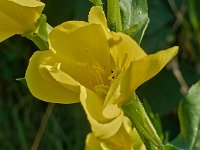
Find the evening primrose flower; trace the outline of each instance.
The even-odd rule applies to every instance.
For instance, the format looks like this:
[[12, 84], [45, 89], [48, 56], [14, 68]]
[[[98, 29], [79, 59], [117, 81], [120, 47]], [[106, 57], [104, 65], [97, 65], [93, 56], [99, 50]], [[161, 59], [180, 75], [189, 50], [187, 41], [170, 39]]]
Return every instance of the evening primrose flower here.
[[91, 10], [89, 16], [89, 22], [77, 21], [69, 21], [55, 27], [49, 35], [50, 50], [35, 52], [31, 58], [25, 75], [28, 87], [33, 95], [39, 99], [49, 102], [67, 104], [81, 102], [92, 128], [93, 134], [98, 140], [105, 140], [113, 137], [117, 138], [124, 125], [124, 115], [121, 106], [128, 101], [133, 92], [142, 84], [157, 74], [174, 56], [177, 52], [178, 47], [173, 47], [169, 49], [161, 51], [155, 54], [147, 55], [139, 46], [136, 42], [127, 35], [120, 32], [111, 32], [107, 27], [107, 22], [105, 16], [101, 7], [95, 6]]
[[32, 31], [37, 20], [40, 16], [44, 7], [44, 3], [41, 2], [37, 0], [0, 0], [0, 42], [16, 34], [24, 34], [24, 33]]

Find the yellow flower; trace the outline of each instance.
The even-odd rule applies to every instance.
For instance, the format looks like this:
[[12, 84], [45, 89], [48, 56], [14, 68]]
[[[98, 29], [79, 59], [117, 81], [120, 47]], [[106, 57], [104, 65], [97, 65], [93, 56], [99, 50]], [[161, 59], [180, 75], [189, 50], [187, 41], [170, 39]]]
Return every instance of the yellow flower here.
[[[121, 107], [129, 98], [136, 88], [157, 74], [173, 57], [177, 52], [178, 47], [174, 47], [148, 56], [139, 46], [136, 42], [127, 35], [119, 32], [117, 33], [109, 31], [107, 27], [107, 22], [105, 16], [101, 7], [96, 6], [91, 9], [89, 16], [89, 22], [77, 21], [69, 21], [55, 27], [49, 35], [49, 39], [51, 46], [50, 50], [35, 52], [31, 58], [26, 73], [27, 84], [32, 94], [36, 97], [42, 100], [55, 103], [62, 103], [66, 104], [78, 102], [81, 102], [92, 128], [93, 134], [98, 140], [105, 140], [113, 137], [116, 139], [126, 135], [120, 133], [124, 125], [124, 116]], [[107, 147], [113, 143], [107, 142]]]
[[32, 31], [37, 20], [39, 18], [44, 7], [44, 4], [41, 2], [34, 0], [0, 0], [0, 42], [16, 34], [23, 34], [27, 32]]

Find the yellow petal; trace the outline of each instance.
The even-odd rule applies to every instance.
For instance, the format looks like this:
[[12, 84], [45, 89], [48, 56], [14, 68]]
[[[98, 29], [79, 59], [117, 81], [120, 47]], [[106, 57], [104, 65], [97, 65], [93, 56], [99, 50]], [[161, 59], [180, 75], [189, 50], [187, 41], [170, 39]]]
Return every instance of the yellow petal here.
[[107, 40], [105, 34], [101, 25], [92, 24], [84, 25], [76, 30], [70, 31], [66, 26], [67, 22], [56, 27], [50, 34], [50, 42], [52, 47], [55, 51], [59, 58], [63, 60], [67, 65], [66, 69], [70, 76], [71, 76], [82, 84], [88, 88], [93, 89], [97, 85], [101, 85], [108, 81], [108, 77], [110, 73], [110, 54]]
[[113, 60], [114, 58], [115, 66], [118, 66], [117, 70], [123, 70], [123, 68], [127, 68], [130, 64], [131, 61], [134, 61], [139, 59], [145, 56], [146, 56], [146, 54], [140, 47], [132, 38], [125, 34], [118, 32], [119, 33], [111, 32], [112, 38], [109, 42], [110, 46], [110, 49]]
[[131, 63], [128, 69], [120, 74], [112, 83], [107, 94], [104, 105], [112, 104], [116, 104], [120, 105], [124, 104], [135, 90], [142, 84], [153, 77], [175, 56], [178, 50], [178, 47], [174, 47], [158, 52], [155, 54], [145, 56], [138, 60], [131, 62]]
[[94, 135], [93, 133], [89, 133], [86, 138], [85, 149], [86, 150], [102, 150], [101, 143]]
[[135, 128], [131, 131], [130, 135], [131, 134], [133, 146], [135, 150], [146, 150], [146, 148], [139, 135], [136, 129]]
[[89, 23], [101, 24], [106, 30], [107, 28], [107, 21], [102, 7], [98, 6], [93, 6], [90, 11], [89, 13], [88, 20]]
[[38, 1], [32, 0], [0, 0], [1, 5], [0, 6], [0, 42], [14, 35], [15, 34], [22, 34], [26, 32], [28, 32], [34, 29], [34, 26], [38, 18], [39, 18], [44, 7], [44, 4]]
[[129, 85], [130, 91], [135, 91], [138, 87], [139, 86], [156, 75], [177, 53], [178, 51], [178, 47], [173, 47], [166, 50], [160, 51], [156, 53], [142, 58], [137, 61], [133, 61], [129, 69], [127, 70], [125, 78], [129, 79]]
[[[123, 123], [117, 133], [111, 137], [106, 139], [103, 139], [101, 140], [103, 149], [108, 150], [134, 150], [133, 146], [133, 142], [130, 133], [131, 135], [131, 125], [130, 120], [126, 117], [124, 117]], [[135, 150], [137, 150], [136, 148]]]
[[96, 94], [89, 90], [84, 87], [81, 87], [81, 91], [80, 98], [81, 103], [87, 115], [87, 117], [91, 125], [92, 131], [93, 131], [95, 136], [102, 139], [108, 138], [112, 136], [118, 131], [122, 124], [123, 120], [123, 113], [121, 112], [118, 116], [113, 119], [106, 119], [102, 114], [104, 108], [103, 105], [103, 99], [102, 99], [96, 95]]
[[30, 60], [26, 73], [25, 77], [27, 82], [27, 84], [32, 94], [37, 98], [48, 102], [57, 103], [63, 103], [65, 104], [79, 102], [79, 93], [78, 84], [74, 81], [66, 74], [60, 73], [59, 69], [56, 70], [56, 64], [62, 63], [56, 56], [52, 51], [48, 50], [49, 51], [38, 51], [34, 53]]
[[91, 133], [87, 135], [86, 144], [86, 150], [125, 150], [146, 150], [146, 149], [136, 130], [137, 129], [132, 129], [130, 120], [126, 117], [124, 117], [124, 120], [122, 125], [117, 133], [113, 136], [109, 138], [103, 139], [98, 138], [93, 134], [95, 133]]

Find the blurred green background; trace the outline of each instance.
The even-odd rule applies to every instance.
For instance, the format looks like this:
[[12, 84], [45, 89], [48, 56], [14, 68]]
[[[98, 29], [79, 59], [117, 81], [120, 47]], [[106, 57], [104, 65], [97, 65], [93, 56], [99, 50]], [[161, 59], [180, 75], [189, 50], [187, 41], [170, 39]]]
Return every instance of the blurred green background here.
[[[62, 105], [56, 104], [53, 109], [48, 121], [41, 140], [35, 137], [38, 132], [48, 104], [33, 97], [29, 92], [25, 85], [15, 80], [24, 76], [28, 61], [32, 54], [37, 48], [32, 42], [17, 35], [1, 43], [0, 44], [0, 134], [0, 149], [5, 150], [11, 150], [20, 149], [24, 150], [33, 148], [35, 140], [40, 142], [38, 149], [45, 150], [63, 150], [80, 150], [84, 149], [85, 138], [90, 129], [88, 122], [80, 104], [66, 105]], [[173, 139], [179, 132], [179, 124], [177, 116], [177, 107], [179, 102], [183, 97], [185, 93], [181, 88], [188, 87], [197, 82], [200, 76], [200, 0], [148, 0], [150, 22], [141, 45], [147, 53], [153, 53], [159, 50], [167, 48], [174, 45], [179, 45], [180, 49], [177, 58], [164, 69], [159, 74], [139, 88], [137, 92], [141, 100], [143, 100], [146, 108], [155, 126], [158, 126], [160, 130], [158, 131], [164, 142]], [[72, 20], [87, 20], [87, 15], [89, 10], [92, 5], [88, 0], [45, 0], [46, 6], [44, 12], [48, 19], [50, 25], [55, 26], [65, 21]], [[179, 78], [183, 76], [185, 83]]]

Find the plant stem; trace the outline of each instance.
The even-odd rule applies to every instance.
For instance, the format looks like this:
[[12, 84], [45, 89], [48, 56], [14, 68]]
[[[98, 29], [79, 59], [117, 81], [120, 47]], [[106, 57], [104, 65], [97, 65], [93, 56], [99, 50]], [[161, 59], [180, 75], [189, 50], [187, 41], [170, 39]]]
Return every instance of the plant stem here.
[[107, 15], [108, 25], [111, 31], [121, 31], [122, 29], [121, 17], [120, 8], [119, 0], [107, 0]]
[[103, 7], [102, 1], [100, 0], [90, 0], [95, 6], [99, 6]]
[[41, 124], [38, 131], [37, 132], [34, 142], [32, 146], [31, 150], [37, 150], [43, 135], [48, 122], [50, 116], [51, 116], [53, 109], [55, 105], [56, 104], [50, 103], [49, 103], [45, 112], [44, 116], [43, 116]]

